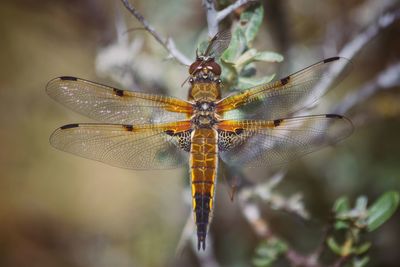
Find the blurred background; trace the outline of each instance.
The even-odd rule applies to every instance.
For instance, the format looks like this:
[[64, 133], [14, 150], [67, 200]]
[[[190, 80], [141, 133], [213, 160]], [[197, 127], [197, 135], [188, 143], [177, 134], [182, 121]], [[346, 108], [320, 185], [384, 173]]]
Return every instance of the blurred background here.
[[[163, 93], [183, 98], [187, 97], [187, 87], [180, 86], [187, 76], [187, 67], [166, 59], [167, 52], [144, 31], [136, 31], [126, 34], [115, 30], [140, 26], [119, 1], [91, 0], [59, 0], [55, 1], [3, 0], [0, 9], [0, 57], [1, 61], [0, 88], [0, 266], [88, 266], [199, 266], [199, 260], [189, 243], [176, 258], [175, 251], [191, 209], [185, 200], [188, 182], [185, 169], [153, 172], [137, 172], [119, 169], [57, 151], [49, 145], [48, 138], [55, 128], [68, 123], [91, 121], [54, 102], [45, 93], [46, 83], [52, 78], [63, 75], [75, 76], [124, 88]], [[271, 210], [266, 206], [262, 214], [277, 235], [284, 237], [294, 248], [306, 253], [316, 246], [334, 200], [345, 194], [354, 200], [358, 195], [365, 195], [372, 200], [387, 190], [400, 188], [400, 87], [390, 84], [346, 110], [345, 115], [352, 119], [356, 127], [354, 134], [333, 148], [328, 148], [290, 164], [286, 177], [277, 189], [283, 194], [302, 193], [307, 210], [312, 214], [313, 222], [302, 222], [284, 213]], [[334, 55], [357, 35], [375, 23], [384, 12], [400, 8], [399, 1], [359, 1], [268, 0], [263, 2], [265, 15], [261, 31], [254, 46], [261, 50], [280, 52], [285, 58], [284, 63], [259, 66], [267, 75], [276, 72], [281, 76], [325, 58]], [[259, 241], [240, 212], [237, 203], [230, 201], [227, 187], [222, 180], [218, 184], [214, 217], [210, 228], [215, 257], [221, 266], [251, 266], [251, 258]], [[163, 36], [171, 36], [180, 50], [193, 60], [198, 42], [206, 38], [206, 20], [200, 1], [171, 0], [167, 2], [151, 0], [131, 1]], [[328, 113], [353, 92], [361, 89], [400, 60], [400, 22], [383, 29], [353, 59], [353, 69], [346, 79], [321, 102], [320, 109]], [[370, 266], [397, 266], [400, 261], [400, 215], [398, 211], [380, 230], [366, 236], [373, 243]], [[131, 67], [113, 72], [109, 70], [122, 62]]]

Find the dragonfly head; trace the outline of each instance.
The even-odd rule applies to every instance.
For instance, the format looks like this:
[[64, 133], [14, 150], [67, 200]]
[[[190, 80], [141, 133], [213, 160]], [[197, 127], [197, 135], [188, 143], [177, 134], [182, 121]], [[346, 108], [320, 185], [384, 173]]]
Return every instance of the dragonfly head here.
[[189, 68], [189, 73], [192, 77], [193, 78], [201, 78], [205, 79], [214, 78], [221, 75], [221, 68], [219, 64], [217, 63], [213, 57], [205, 56], [198, 56], [196, 60]]

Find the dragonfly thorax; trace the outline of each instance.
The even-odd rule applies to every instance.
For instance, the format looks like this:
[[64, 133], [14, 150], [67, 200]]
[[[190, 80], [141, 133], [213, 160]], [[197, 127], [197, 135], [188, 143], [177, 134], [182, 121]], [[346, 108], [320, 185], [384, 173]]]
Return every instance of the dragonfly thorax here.
[[193, 117], [191, 121], [195, 129], [196, 128], [212, 128], [212, 126], [216, 124], [217, 120], [213, 114], [198, 114]]
[[196, 102], [196, 104], [194, 106], [194, 110], [198, 112], [211, 112], [215, 111], [215, 104], [214, 102], [204, 101], [198, 101], [200, 102]]
[[211, 128], [217, 121], [216, 115], [215, 112], [215, 103], [210, 101], [199, 101], [194, 104], [194, 114], [191, 121], [192, 121], [193, 125], [198, 128]]

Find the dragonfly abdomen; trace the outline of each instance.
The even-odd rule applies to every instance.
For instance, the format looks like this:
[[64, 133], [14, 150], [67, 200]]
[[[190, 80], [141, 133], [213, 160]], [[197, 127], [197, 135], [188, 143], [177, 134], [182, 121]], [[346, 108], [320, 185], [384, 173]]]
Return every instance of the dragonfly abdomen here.
[[192, 203], [195, 220], [197, 226], [198, 244], [198, 249], [202, 248], [205, 249], [205, 241], [213, 207], [213, 201], [215, 188], [217, 167], [217, 154], [218, 150], [217, 143], [217, 132], [210, 128], [201, 128], [193, 130], [192, 134], [190, 157], [190, 166], [192, 189]]

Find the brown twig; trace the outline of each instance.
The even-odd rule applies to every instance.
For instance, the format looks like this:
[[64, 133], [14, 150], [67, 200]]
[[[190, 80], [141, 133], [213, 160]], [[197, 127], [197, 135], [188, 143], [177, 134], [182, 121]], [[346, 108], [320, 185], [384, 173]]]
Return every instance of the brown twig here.
[[[353, 37], [351, 41], [346, 44], [340, 51], [338, 54], [340, 56], [346, 58], [350, 60], [354, 58], [361, 50], [384, 29], [391, 25], [400, 18], [400, 11], [399, 9], [392, 12], [389, 12], [379, 17], [377, 21], [369, 26], [363, 31], [357, 35]], [[323, 79], [320, 83], [315, 86], [319, 88], [314, 89], [314, 91], [325, 92], [329, 89], [348, 65], [346, 64], [338, 64], [331, 68], [330, 68], [325, 76], [330, 78]]]
[[384, 70], [379, 73], [374, 79], [368, 82], [359, 89], [355, 91], [350, 93], [345, 97], [343, 101], [338, 104], [333, 110], [333, 113], [343, 114], [358, 104], [363, 102], [370, 97], [379, 91], [383, 90], [397, 86], [400, 86], [400, 62], [398, 62], [389, 66]]
[[148, 22], [138, 11], [128, 0], [121, 0], [125, 7], [143, 26], [156, 40], [159, 43], [168, 51], [170, 55], [183, 65], [189, 65], [193, 62], [183, 54], [176, 48], [175, 44], [171, 38], [163, 38]]
[[240, 7], [246, 4], [251, 2], [255, 2], [255, 0], [238, 0], [232, 4], [222, 10], [218, 11], [215, 9], [215, 5], [213, 0], [202, 0], [202, 4], [204, 9], [206, 12], [208, 28], [208, 33], [209, 37], [211, 37], [215, 35], [219, 31], [219, 27], [218, 26], [220, 22], [235, 10]]
[[[256, 203], [250, 203], [249, 198], [245, 197], [241, 194], [239, 197], [239, 202], [242, 213], [247, 221], [248, 221], [253, 230], [259, 238], [265, 240], [278, 238], [270, 229], [267, 222], [262, 218], [260, 210]], [[323, 267], [319, 265], [315, 257], [315, 254], [311, 254], [308, 256], [303, 255], [292, 248], [288, 248], [284, 256], [290, 262], [291, 266], [317, 267]]]
[[339, 55], [351, 60], [353, 58], [361, 51], [361, 49], [375, 37], [384, 29], [391, 25], [400, 18], [400, 8], [392, 12], [389, 12], [379, 17], [377, 21], [369, 26], [363, 31], [359, 34], [354, 37], [351, 42], [348, 43], [340, 50]]

